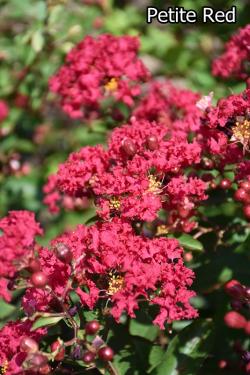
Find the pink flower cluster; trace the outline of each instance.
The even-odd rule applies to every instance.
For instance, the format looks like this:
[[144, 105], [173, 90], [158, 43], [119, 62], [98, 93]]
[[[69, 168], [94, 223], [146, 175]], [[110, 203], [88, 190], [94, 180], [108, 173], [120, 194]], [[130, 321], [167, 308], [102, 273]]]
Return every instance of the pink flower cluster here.
[[34, 240], [36, 235], [40, 235], [43, 233], [41, 227], [36, 221], [33, 213], [26, 211], [11, 211], [8, 216], [0, 220], [0, 230], [4, 231], [0, 238], [0, 283], [1, 287], [0, 294], [5, 300], [9, 301], [11, 298], [7, 289], [8, 280], [16, 277], [16, 273], [27, 265], [30, 258], [33, 257], [34, 249]]
[[[118, 322], [122, 313], [126, 311], [129, 316], [134, 317], [136, 311], [139, 307], [139, 301], [143, 300], [159, 306], [159, 313], [153, 322], [163, 328], [166, 321], [170, 321], [195, 317], [197, 313], [188, 302], [195, 293], [186, 289], [192, 284], [193, 272], [184, 266], [182, 258], [182, 251], [176, 239], [157, 238], [152, 240], [135, 235], [131, 225], [116, 217], [112, 222], [101, 223], [88, 227], [79, 225], [76, 230], [64, 234], [52, 242], [52, 248], [58, 244], [65, 244], [73, 252], [73, 261], [74, 277], [78, 285], [76, 291], [80, 297], [82, 304], [92, 310], [99, 303], [108, 299], [112, 314]], [[57, 294], [57, 282], [67, 282], [68, 278], [67, 272], [60, 270], [60, 262], [57, 261], [57, 276], [50, 271], [51, 285], [55, 282], [53, 288]], [[28, 290], [24, 298], [24, 309], [29, 302], [30, 294]], [[43, 262], [43, 271], [48, 273], [48, 262]], [[48, 308], [48, 301], [44, 301], [44, 306], [35, 306], [39, 309]], [[52, 254], [50, 264], [54, 262]], [[51, 298], [48, 293], [46, 298]], [[58, 293], [63, 292], [58, 289]]]
[[121, 101], [130, 107], [134, 102], [134, 98], [140, 94], [140, 83], [149, 78], [149, 73], [141, 61], [137, 56], [139, 46], [139, 42], [137, 38], [128, 36], [117, 37], [107, 34], [95, 38], [88, 36], [74, 48], [70, 52], [67, 56], [65, 65], [61, 67], [57, 74], [50, 79], [50, 89], [61, 96], [63, 109], [70, 117], [75, 118], [89, 117], [91, 113], [99, 110], [103, 101], [111, 96], [117, 101]]
[[[130, 123], [115, 129], [110, 136], [108, 144], [108, 150], [104, 150], [101, 146], [86, 147], [75, 153], [71, 154], [68, 160], [60, 166], [57, 174], [51, 177], [44, 190], [47, 195], [45, 201], [54, 213], [58, 209], [57, 204], [63, 194], [75, 197], [81, 197], [86, 196], [93, 197], [98, 208], [98, 213], [104, 220], [115, 216], [123, 217], [127, 219], [149, 221], [155, 220], [160, 209], [166, 207], [174, 207], [173, 188], [170, 196], [168, 192], [168, 186], [175, 175], [180, 173], [181, 169], [196, 165], [200, 162], [201, 149], [196, 140], [190, 143], [182, 137], [174, 136], [168, 139], [168, 128], [155, 122], [149, 122], [145, 120], [137, 120], [133, 117]], [[192, 201], [199, 202], [205, 199], [206, 184], [197, 178], [195, 179], [182, 179], [182, 189], [187, 192], [185, 207], [193, 207]], [[194, 192], [191, 201], [188, 197], [190, 189]], [[178, 197], [176, 203], [179, 198], [178, 188], [176, 192]], [[199, 185], [199, 192], [195, 187]]]
[[218, 57], [213, 63], [213, 68], [212, 70], [214, 75], [224, 78], [232, 77], [241, 79], [246, 80], [250, 75], [250, 25], [248, 25], [241, 29], [227, 42], [225, 47], [225, 51], [222, 56]]
[[144, 119], [150, 121], [154, 121], [158, 122], [168, 129], [168, 133], [176, 135], [186, 138], [188, 133], [198, 131], [200, 126], [200, 120], [201, 112], [196, 104], [200, 98], [200, 94], [192, 92], [191, 90], [178, 88], [169, 82], [153, 82], [150, 85], [146, 93], [142, 98], [134, 112], [134, 116], [139, 119]]
[[225, 98], [220, 99], [215, 107], [209, 107], [205, 114], [204, 120], [206, 124], [210, 127], [224, 127], [227, 125], [234, 124], [240, 117], [244, 117], [250, 115], [250, 90], [248, 89], [241, 93], [237, 94], [231, 95]]

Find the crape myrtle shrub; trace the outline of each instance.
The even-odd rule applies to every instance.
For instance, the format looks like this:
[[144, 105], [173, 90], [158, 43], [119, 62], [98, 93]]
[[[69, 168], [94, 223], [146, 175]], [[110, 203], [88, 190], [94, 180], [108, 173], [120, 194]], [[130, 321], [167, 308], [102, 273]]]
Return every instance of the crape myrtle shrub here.
[[[1, 149], [2, 217], [0, 221], [0, 294], [1, 298], [0, 363], [2, 374], [165, 374], [242, 374], [250, 372], [249, 332], [250, 328], [249, 249], [250, 191], [250, 96], [249, 75], [250, 53], [250, 26], [246, 25], [233, 33], [224, 46], [201, 27], [197, 35], [191, 28], [185, 36], [177, 25], [172, 31], [154, 26], [139, 37], [134, 35], [142, 25], [140, 5], [126, 4], [121, 7], [102, 1], [57, 2], [52, 0], [31, 5], [28, 1], [3, 3], [3, 46], [0, 50], [2, 62], [0, 112]], [[243, 4], [239, 4], [240, 16], [247, 12]], [[201, 48], [190, 47], [198, 41]], [[199, 65], [188, 67], [193, 60]], [[164, 45], [159, 48], [159, 37]]]

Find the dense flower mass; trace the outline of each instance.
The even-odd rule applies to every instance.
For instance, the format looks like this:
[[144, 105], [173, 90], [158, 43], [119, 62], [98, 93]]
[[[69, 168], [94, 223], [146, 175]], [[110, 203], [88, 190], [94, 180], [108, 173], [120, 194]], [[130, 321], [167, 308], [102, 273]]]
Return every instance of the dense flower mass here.
[[[94, 198], [98, 209], [98, 213], [102, 218], [107, 219], [115, 215], [122, 216], [128, 219], [138, 219], [148, 221], [152, 221], [157, 218], [158, 212], [170, 198], [167, 193], [167, 187], [173, 177], [182, 169], [199, 163], [201, 150], [199, 144], [195, 141], [190, 143], [185, 139], [174, 136], [169, 139], [168, 134], [168, 128], [155, 122], [151, 122], [133, 117], [130, 123], [122, 126], [114, 130], [109, 139], [107, 152], [99, 146], [84, 148], [77, 153], [71, 154], [68, 160], [60, 166], [57, 174], [52, 176], [45, 188], [46, 196], [45, 203], [49, 204], [51, 210], [55, 212], [56, 203], [62, 193], [77, 197], [87, 195]], [[195, 201], [205, 200], [206, 184], [200, 182], [204, 192]]]
[[[83, 304], [92, 310], [98, 302], [109, 300], [111, 307], [111, 313], [117, 321], [125, 310], [131, 317], [135, 317], [135, 312], [139, 307], [140, 299], [159, 306], [159, 313], [154, 320], [162, 329], [165, 322], [170, 322], [176, 319], [191, 318], [197, 315], [196, 311], [191, 307], [189, 300], [195, 294], [187, 289], [192, 284], [193, 272], [184, 266], [182, 258], [182, 250], [179, 246], [178, 241], [174, 239], [157, 238], [152, 240], [135, 235], [130, 225], [118, 219], [114, 219], [111, 223], [98, 224], [90, 227], [78, 226], [77, 230], [61, 236], [54, 241], [54, 245], [63, 243], [72, 250], [74, 258], [74, 272], [78, 285], [77, 291]], [[84, 291], [80, 288], [84, 286], [88, 289]]]
[[[65, 162], [60, 164], [56, 173], [50, 175], [43, 188], [44, 202], [59, 221], [62, 208], [69, 210], [79, 210], [91, 205], [91, 217], [84, 216], [75, 229], [63, 229], [52, 238], [51, 232], [36, 240], [43, 232], [33, 213], [28, 211], [12, 211], [0, 221], [0, 295], [12, 312], [12, 298], [19, 298], [20, 311], [15, 311], [8, 319], [18, 315], [16, 322], [9, 321], [0, 330], [0, 374], [28, 374], [68, 373], [76, 363], [77, 373], [85, 369], [116, 374], [115, 366], [121, 358], [111, 364], [116, 352], [106, 343], [116, 339], [116, 331], [138, 336], [153, 357], [148, 341], [165, 357], [173, 321], [194, 319], [198, 316], [197, 303], [206, 308], [207, 298], [191, 300], [197, 294], [191, 289], [196, 271], [198, 276], [202, 265], [220, 274], [210, 285], [195, 286], [197, 292], [209, 294], [209, 309], [214, 307], [210, 294], [224, 287], [231, 300], [232, 311], [225, 312], [224, 321], [228, 327], [250, 332], [250, 322], [245, 311], [249, 308], [250, 288], [237, 280], [225, 281], [231, 273], [232, 256], [235, 247], [237, 256], [241, 257], [245, 250], [236, 246], [239, 238], [249, 238], [250, 204], [250, 89], [223, 98], [213, 105], [213, 92], [201, 95], [188, 89], [176, 87], [167, 80], [152, 80], [144, 84], [151, 76], [138, 56], [139, 42], [137, 37], [104, 35], [96, 37], [87, 36], [68, 53], [65, 63], [50, 80], [50, 89], [61, 97], [61, 108], [73, 119], [84, 119], [89, 126], [84, 134], [94, 134], [96, 128], [107, 133], [105, 145], [86, 146], [71, 152]], [[243, 79], [247, 78], [246, 64], [249, 60], [249, 42], [250, 30], [248, 25], [228, 42], [225, 54], [214, 62], [213, 73], [225, 77], [232, 76]], [[8, 108], [0, 100], [0, 122], [8, 115]], [[228, 255], [227, 268], [222, 268], [220, 259], [225, 247]], [[39, 216], [44, 227], [50, 223], [51, 216], [44, 212]], [[195, 332], [192, 341], [188, 340], [188, 345], [198, 347], [200, 337]], [[208, 319], [202, 319], [196, 324], [202, 332], [204, 324], [214, 324]], [[226, 202], [222, 220], [218, 213], [218, 205]], [[137, 373], [150, 373], [153, 365]], [[244, 361], [250, 362], [250, 357], [245, 350]], [[124, 348], [136, 346], [133, 339]], [[37, 144], [43, 144], [43, 130]], [[201, 341], [211, 333], [201, 333]], [[181, 371], [179, 364], [172, 370]], [[240, 215], [234, 217], [238, 209]], [[241, 367], [246, 370], [245, 362]]]
[[0, 267], [1, 287], [1, 296], [6, 299], [10, 299], [9, 295], [6, 288], [7, 284], [7, 279], [13, 278], [19, 270], [27, 266], [29, 259], [33, 256], [34, 246], [34, 240], [36, 235], [42, 235], [42, 230], [39, 224], [35, 220], [34, 214], [32, 212], [24, 211], [11, 211], [8, 216], [0, 220], [0, 228], [3, 232], [0, 238]]
[[141, 92], [139, 83], [148, 79], [149, 74], [142, 62], [138, 59], [137, 54], [139, 46], [139, 42], [137, 38], [128, 36], [117, 37], [106, 34], [95, 38], [88, 36], [74, 48], [70, 52], [67, 56], [65, 65], [61, 67], [59, 71], [50, 81], [50, 87], [52, 91], [59, 94], [62, 99], [62, 108], [72, 118], [89, 117], [91, 112], [99, 110], [102, 102], [107, 98], [112, 97], [116, 100], [123, 102], [130, 107], [133, 104], [134, 100]]
[[205, 118], [205, 122], [208, 126], [213, 127], [224, 127], [227, 125], [235, 126], [236, 122], [240, 122], [248, 119], [249, 115], [250, 99], [250, 90], [245, 90], [243, 93], [231, 95], [226, 98], [219, 99], [217, 106], [208, 108], [210, 109], [206, 111]]
[[169, 134], [186, 138], [189, 133], [194, 131], [198, 131], [200, 126], [200, 120], [201, 112], [196, 103], [200, 98], [200, 94], [190, 91], [192, 90], [178, 88], [169, 82], [153, 82], [149, 87], [145, 95], [141, 100], [134, 112], [134, 116], [139, 119], [143, 119], [151, 121], [156, 121], [163, 125], [167, 130]]
[[225, 51], [222, 56], [218, 57], [213, 64], [213, 74], [220, 76], [224, 78], [232, 77], [246, 80], [250, 74], [250, 25], [245, 26], [247, 27], [241, 29], [227, 42], [225, 47]]

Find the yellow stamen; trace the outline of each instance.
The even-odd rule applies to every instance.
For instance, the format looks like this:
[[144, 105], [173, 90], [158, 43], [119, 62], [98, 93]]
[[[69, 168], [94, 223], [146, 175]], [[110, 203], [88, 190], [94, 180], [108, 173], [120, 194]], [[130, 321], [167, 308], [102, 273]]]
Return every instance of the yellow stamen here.
[[233, 128], [232, 126], [232, 131], [233, 135], [232, 140], [234, 140], [238, 141], [243, 144], [243, 146], [247, 147], [247, 149], [250, 142], [250, 122], [249, 120], [245, 120], [242, 122], [236, 122], [235, 126]]
[[121, 206], [120, 200], [118, 198], [114, 197], [113, 196], [110, 200], [109, 205], [111, 210], [112, 209], [119, 210]]
[[8, 360], [5, 360], [1, 366], [0, 372], [1, 374], [2, 375], [6, 374], [7, 371], [9, 366]]
[[120, 290], [121, 290], [124, 284], [124, 277], [123, 277], [119, 275], [113, 275], [115, 274], [110, 273], [110, 277], [109, 279], [107, 292], [109, 295], [113, 295], [119, 291]]
[[157, 225], [156, 234], [158, 236], [159, 236], [163, 234], [167, 234], [169, 231], [167, 226], [165, 225], [159, 225], [158, 227]]
[[118, 86], [118, 80], [116, 78], [112, 78], [104, 85], [106, 86], [104, 86], [107, 91], [111, 91], [112, 92], [117, 90]]
[[149, 184], [148, 191], [154, 193], [160, 193], [161, 186], [161, 182], [156, 180], [158, 179], [153, 175], [149, 175]]

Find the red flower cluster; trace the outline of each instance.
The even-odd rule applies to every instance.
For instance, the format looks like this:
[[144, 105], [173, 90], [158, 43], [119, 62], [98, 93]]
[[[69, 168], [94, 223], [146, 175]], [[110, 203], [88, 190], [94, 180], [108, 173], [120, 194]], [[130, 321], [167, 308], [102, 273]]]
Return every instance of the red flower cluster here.
[[34, 214], [27, 211], [11, 211], [8, 216], [0, 220], [0, 229], [4, 232], [0, 237], [0, 265], [1, 289], [0, 294], [4, 299], [9, 300], [11, 298], [7, 289], [8, 280], [16, 277], [16, 273], [23, 268], [27, 266], [30, 258], [33, 257], [34, 245], [34, 240], [36, 235], [41, 235], [42, 231], [39, 224], [35, 220]]
[[134, 103], [134, 98], [140, 94], [140, 87], [139, 83], [149, 78], [149, 73], [137, 56], [139, 46], [139, 42], [137, 38], [128, 36], [117, 37], [106, 34], [95, 38], [88, 36], [74, 48], [67, 56], [66, 63], [50, 81], [50, 87], [52, 91], [58, 93], [62, 99], [62, 108], [70, 117], [75, 118], [89, 117], [93, 111], [98, 111], [103, 101], [111, 96], [117, 101], [121, 101], [130, 106]]
[[[158, 211], [162, 208], [175, 208], [174, 202], [179, 201], [179, 205], [184, 204], [185, 208], [194, 208], [193, 202], [198, 202], [205, 199], [206, 184], [197, 178], [192, 180], [182, 178], [182, 191], [186, 193], [186, 199], [179, 200], [180, 191], [176, 189], [176, 200], [174, 196], [174, 184], [169, 185], [174, 176], [182, 169], [199, 163], [201, 150], [197, 142], [188, 143], [188, 141], [177, 136], [167, 139], [168, 129], [161, 124], [133, 118], [130, 123], [115, 129], [110, 136], [107, 152], [100, 146], [82, 148], [79, 152], [71, 154], [66, 163], [60, 165], [58, 173], [48, 183], [45, 187], [45, 191], [48, 195], [44, 200], [54, 212], [57, 208], [56, 204], [63, 193], [74, 197], [81, 197], [85, 195], [93, 197], [98, 207], [98, 214], [105, 219], [115, 216], [146, 221], [152, 221], [157, 218]], [[188, 191], [192, 191], [192, 199], [188, 199]], [[168, 195], [168, 185], [172, 193]]]
[[150, 121], [156, 121], [164, 126], [171, 135], [177, 135], [175, 136], [186, 138], [188, 134], [199, 130], [201, 112], [196, 103], [200, 98], [200, 94], [192, 92], [191, 90], [174, 87], [170, 82], [152, 82], [145, 96], [141, 100], [134, 112], [134, 116], [138, 119], [144, 119]]
[[[92, 310], [97, 303], [110, 301], [111, 313], [118, 322], [123, 311], [132, 317], [136, 316], [135, 311], [139, 306], [139, 301], [143, 300], [159, 306], [160, 310], [154, 322], [163, 328], [166, 321], [170, 322], [176, 320], [195, 317], [198, 313], [190, 306], [189, 299], [195, 294], [186, 288], [192, 284], [193, 272], [184, 266], [182, 258], [182, 251], [177, 240], [164, 238], [148, 239], [135, 235], [133, 230], [129, 224], [117, 218], [109, 223], [99, 223], [90, 227], [78, 226], [77, 230], [63, 235], [53, 241], [53, 245], [62, 244], [66, 245], [73, 252], [73, 262], [74, 276], [77, 281], [78, 286], [76, 290], [80, 297], [83, 304]], [[45, 262], [43, 268], [46, 272], [47, 267]], [[66, 282], [68, 276], [64, 273]], [[62, 273], [60, 272], [62, 281]]]
[[249, 110], [250, 104], [250, 90], [245, 90], [243, 93], [231, 95], [228, 97], [220, 99], [215, 107], [209, 107], [206, 112], [204, 122], [210, 127], [224, 127], [227, 125], [235, 125], [236, 122], [244, 119], [248, 119], [247, 116], [250, 116]]
[[220, 76], [224, 78], [233, 77], [245, 80], [249, 77], [250, 73], [250, 25], [245, 26], [247, 27], [241, 29], [226, 43], [225, 50], [224, 54], [215, 60], [213, 64], [213, 74]]

